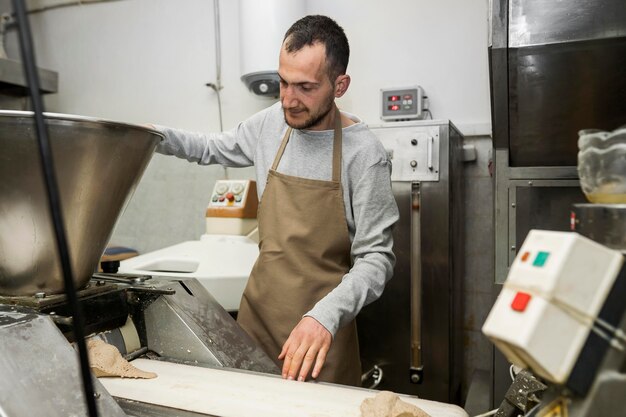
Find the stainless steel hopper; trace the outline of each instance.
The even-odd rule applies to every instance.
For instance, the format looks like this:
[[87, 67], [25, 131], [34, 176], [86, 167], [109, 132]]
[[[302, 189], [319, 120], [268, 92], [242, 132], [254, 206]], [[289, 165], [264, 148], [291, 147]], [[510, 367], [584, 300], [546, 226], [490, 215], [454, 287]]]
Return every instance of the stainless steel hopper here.
[[[86, 284], [99, 261], [117, 219], [148, 163], [157, 144], [163, 137], [157, 132], [140, 126], [69, 115], [45, 114], [48, 127], [76, 287], [80, 288]], [[25, 296], [41, 292], [52, 294], [62, 292], [64, 288], [38, 151], [32, 112], [0, 111], [0, 294]]]

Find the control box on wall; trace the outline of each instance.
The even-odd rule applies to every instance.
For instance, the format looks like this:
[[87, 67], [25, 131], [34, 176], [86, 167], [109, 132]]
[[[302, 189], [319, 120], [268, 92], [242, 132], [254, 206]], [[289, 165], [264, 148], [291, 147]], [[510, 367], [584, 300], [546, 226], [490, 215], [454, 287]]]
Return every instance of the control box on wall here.
[[426, 112], [424, 108], [424, 93], [422, 87], [418, 86], [410, 86], [412, 87], [381, 89], [381, 119], [385, 121], [415, 120], [423, 118]]

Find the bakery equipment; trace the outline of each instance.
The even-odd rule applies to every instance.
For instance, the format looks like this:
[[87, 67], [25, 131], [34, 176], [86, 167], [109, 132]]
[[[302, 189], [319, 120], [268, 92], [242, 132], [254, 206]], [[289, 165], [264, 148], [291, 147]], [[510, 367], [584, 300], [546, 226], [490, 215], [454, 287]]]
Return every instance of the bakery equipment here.
[[[375, 396], [376, 391], [318, 383], [301, 383], [283, 380], [276, 365], [249, 340], [234, 321], [195, 279], [153, 279], [137, 276], [97, 275], [78, 294], [86, 314], [87, 332], [96, 334], [115, 346], [140, 369], [158, 373], [155, 380], [140, 380], [101, 378], [96, 383], [97, 403], [102, 416], [222, 416], [247, 415], [253, 410], [257, 416], [359, 416], [359, 406], [362, 399]], [[75, 353], [70, 344], [72, 336], [68, 331], [71, 318], [65, 315], [64, 295], [43, 298], [25, 297], [21, 300], [0, 298], [0, 348], [4, 353], [0, 359], [0, 409], [12, 416], [46, 415], [51, 416], [85, 415], [85, 410], [81, 394]], [[432, 417], [467, 417], [466, 413], [457, 406], [408, 397], [402, 398], [430, 412]]]
[[393, 277], [388, 283], [380, 299], [365, 307], [357, 317], [357, 321], [365, 386], [416, 395], [427, 399], [456, 403], [460, 401], [461, 348], [459, 323], [461, 319], [461, 289], [463, 257], [462, 216], [462, 136], [453, 124], [445, 119], [428, 121], [394, 122], [370, 127], [386, 149], [392, 161], [392, 188], [399, 210], [400, 218], [394, 229], [394, 253], [397, 257]]
[[[264, 354], [201, 285], [194, 279], [158, 280], [148, 276], [132, 276], [116, 274], [93, 274], [115, 221], [148, 162], [160, 137], [158, 133], [143, 127], [77, 116], [46, 114], [46, 119], [67, 228], [72, 265], [86, 332], [100, 335], [130, 358], [149, 352], [158, 358], [207, 366], [233, 367], [264, 372], [278, 373], [277, 365]], [[2, 213], [0, 243], [0, 329], [4, 355], [0, 364], [3, 384], [0, 399], [0, 409], [12, 415], [84, 415], [86, 410], [82, 400], [76, 357], [70, 343], [75, 341], [72, 325], [75, 320], [59, 277], [60, 273], [51, 236], [50, 223], [44, 199], [43, 179], [37, 162], [31, 112], [0, 112], [0, 209]], [[118, 415], [119, 408], [102, 387], [96, 383], [100, 406], [105, 415]]]
[[[284, 380], [277, 376], [247, 373], [237, 371], [176, 365], [161, 361], [149, 361], [141, 359], [136, 362], [138, 366], [160, 374], [156, 380], [144, 381], [124, 379], [101, 380], [108, 391], [121, 400], [122, 407], [131, 413], [135, 408], [135, 401], [153, 404], [153, 410], [160, 410], [165, 405], [199, 413], [191, 415], [281, 417], [361, 417], [359, 410], [362, 400], [376, 396], [376, 391], [322, 383], [300, 383]], [[457, 406], [402, 395], [402, 400], [418, 406], [434, 417], [462, 417], [468, 415]], [[173, 399], [170, 394], [173, 390], [181, 394]]]
[[[192, 279], [166, 280], [153, 280], [148, 277], [136, 277], [99, 274], [77, 293], [83, 311], [86, 334], [98, 334], [109, 343], [114, 345], [129, 359], [146, 354], [155, 360], [190, 364], [197, 366], [230, 367], [269, 373], [279, 373], [278, 368], [198, 282]], [[0, 296], [0, 345], [4, 353], [0, 362], [1, 381], [0, 407], [12, 416], [49, 415], [67, 416], [85, 414], [75, 353], [70, 344], [73, 339], [71, 331], [72, 318], [69, 314], [65, 295], [52, 295], [42, 298], [33, 296], [17, 297]], [[119, 408], [106, 391], [97, 386], [99, 408], [103, 415], [116, 415]], [[22, 381], [16, 387], [14, 381]]]
[[571, 232], [531, 230], [512, 265], [503, 288], [482, 330], [514, 365], [527, 369], [520, 384], [520, 374], [515, 379], [496, 415], [502, 417], [523, 413], [528, 416], [621, 416], [626, 414], [621, 403], [626, 385], [624, 366], [626, 362], [626, 304], [622, 296], [626, 290], [626, 270], [624, 266], [626, 214], [626, 207], [623, 203], [623, 163], [622, 128], [614, 132], [584, 130], [579, 133], [578, 169], [583, 191], [590, 201], [603, 204], [574, 204], [570, 218]]
[[[52, 144], [52, 152], [57, 168], [57, 175], [71, 255], [76, 287], [84, 287], [103, 252], [118, 215], [150, 159], [153, 150], [161, 137], [155, 132], [135, 126], [78, 116], [48, 114], [46, 119]], [[46, 197], [42, 172], [39, 162], [32, 113], [15, 111], [0, 111], [0, 214], [0, 293], [7, 295], [32, 295], [36, 293], [54, 294], [63, 291], [62, 271], [54, 249], [55, 243]]]
[[[622, 0], [572, 0], [565, 2], [538, 0], [495, 0], [490, 2], [489, 68], [493, 134], [493, 154], [495, 186], [494, 224], [495, 270], [493, 293], [497, 295], [530, 229], [569, 231], [571, 226], [568, 214], [573, 204], [585, 203], [587, 199], [581, 189], [577, 167], [578, 131], [590, 129], [613, 130], [625, 124], [626, 102], [623, 98], [626, 87], [623, 69], [626, 65], [626, 9]], [[508, 363], [496, 349], [493, 362], [491, 387], [493, 403], [499, 403], [510, 380]]]
[[626, 280], [620, 273], [624, 259], [620, 252], [606, 248], [599, 244], [576, 233], [532, 230], [520, 250], [520, 254], [515, 260], [501, 293], [483, 327], [483, 332], [492, 339], [498, 348], [517, 366], [532, 369], [535, 374], [552, 383], [566, 385], [575, 392], [586, 393], [593, 377], [597, 364], [593, 343], [601, 343], [602, 350], [606, 350], [612, 341], [610, 329], [618, 325], [626, 305], [621, 298], [622, 280]]
[[258, 256], [258, 242], [255, 237], [257, 224], [256, 215], [258, 200], [255, 182], [250, 180], [217, 180], [214, 186], [206, 212], [206, 232], [197, 241], [187, 241], [122, 261], [119, 269], [121, 273], [154, 275], [179, 278], [192, 277], [197, 279], [226, 310], [233, 312], [237, 310], [251, 270]]
[[[93, 273], [118, 215], [148, 162], [161, 135], [143, 127], [83, 117], [47, 114], [45, 120], [48, 127], [67, 227], [77, 290], [87, 332], [101, 334], [124, 354], [135, 356], [149, 350], [168, 360], [239, 368], [277, 373], [278, 368], [248, 337], [203, 287], [193, 280], [157, 281], [148, 276], [130, 276]], [[1, 225], [0, 244], [0, 322], [3, 348], [2, 375], [6, 376], [0, 407], [11, 415], [55, 415], [84, 414], [84, 403], [80, 400], [80, 380], [77, 368], [70, 365], [76, 358], [70, 344], [75, 339], [72, 330], [73, 317], [59, 277], [60, 273], [51, 239], [50, 222], [43, 197], [43, 183], [37, 162], [31, 112], [0, 112], [0, 196]], [[115, 403], [103, 392], [102, 408]], [[67, 383], [59, 393], [55, 377]], [[61, 365], [68, 377], [58, 376]], [[25, 384], [14, 386], [17, 380], [26, 380]], [[38, 398], [37, 406], [32, 404], [31, 398]]]
[[[623, 393], [626, 388], [626, 375], [623, 368], [626, 358], [626, 320], [624, 313], [626, 306], [623, 299], [626, 283], [623, 252], [608, 248], [577, 233], [531, 230], [513, 264], [503, 288], [483, 327], [483, 331], [513, 364], [531, 371], [538, 379], [546, 384], [535, 397], [539, 404], [528, 410], [523, 410], [525, 416], [624, 416]], [[502, 407], [496, 416], [518, 415], [520, 410], [511, 410], [512, 414], [504, 414]]]
[[381, 119], [384, 121], [396, 121], [420, 119], [424, 117], [425, 110], [423, 105], [424, 97], [424, 93], [421, 86], [412, 86], [410, 87], [381, 89]]

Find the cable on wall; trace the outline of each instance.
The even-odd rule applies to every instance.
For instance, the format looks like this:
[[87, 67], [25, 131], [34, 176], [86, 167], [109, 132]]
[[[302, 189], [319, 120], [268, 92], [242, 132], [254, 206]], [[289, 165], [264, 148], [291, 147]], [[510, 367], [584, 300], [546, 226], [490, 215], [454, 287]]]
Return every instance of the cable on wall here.
[[[221, 36], [220, 21], [219, 0], [213, 0], [214, 8], [215, 53], [216, 71], [216, 83], [207, 83], [206, 85], [215, 91], [218, 105], [219, 124], [220, 132], [223, 132], [223, 121], [221, 99], [220, 91], [223, 87], [221, 83]], [[223, 166], [224, 178], [228, 180], [228, 170], [226, 166]]]

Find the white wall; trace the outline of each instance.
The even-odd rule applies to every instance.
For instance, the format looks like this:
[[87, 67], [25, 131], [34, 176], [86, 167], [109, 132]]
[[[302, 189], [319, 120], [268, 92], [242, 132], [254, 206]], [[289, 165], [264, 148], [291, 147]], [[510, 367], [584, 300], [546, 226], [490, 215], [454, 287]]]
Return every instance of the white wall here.
[[[215, 81], [213, 2], [206, 0], [127, 0], [53, 10], [31, 15], [39, 65], [60, 72], [59, 93], [46, 98], [47, 110], [102, 117], [127, 122], [154, 123], [207, 132], [219, 130], [216, 95], [204, 83]], [[330, 15], [344, 27], [351, 44], [351, 60], [348, 71], [352, 76], [351, 90], [339, 102], [340, 107], [358, 115], [367, 123], [379, 123], [379, 89], [421, 84], [429, 97], [431, 111], [435, 117], [452, 119], [467, 135], [488, 133], [490, 121], [487, 52], [487, 0], [398, 0], [391, 2], [368, 0], [309, 0], [309, 12]], [[195, 239], [203, 232], [205, 207], [214, 181], [225, 173], [220, 167], [201, 167], [173, 158], [155, 155], [114, 233], [111, 243], [131, 246], [144, 252], [185, 240]], [[251, 95], [239, 80], [238, 31], [238, 2], [234, 0], [221, 0], [223, 110], [224, 128], [229, 130], [239, 121], [274, 102]], [[228, 175], [240, 178], [253, 177], [252, 169], [230, 170]], [[12, 35], [8, 47], [9, 55], [17, 58], [16, 41]]]
[[424, 88], [430, 102], [430, 108], [435, 118], [450, 119], [468, 135], [490, 134], [490, 115], [487, 48], [488, 29], [487, 22], [487, 0], [407, 0], [386, 2], [371, 0], [360, 1], [313, 0], [309, 2], [311, 12], [332, 16], [344, 27], [351, 45], [351, 57], [349, 69], [353, 81], [349, 91], [340, 103], [343, 107], [351, 109], [368, 123], [380, 123], [379, 89], [418, 84]]

